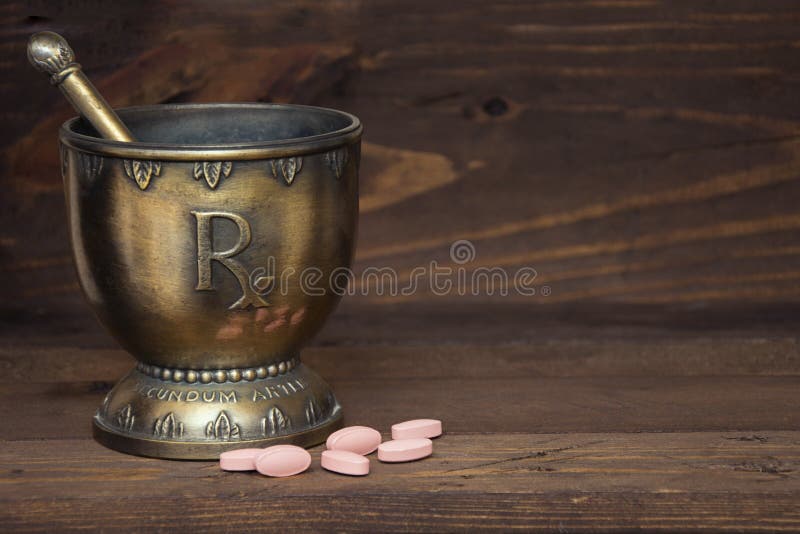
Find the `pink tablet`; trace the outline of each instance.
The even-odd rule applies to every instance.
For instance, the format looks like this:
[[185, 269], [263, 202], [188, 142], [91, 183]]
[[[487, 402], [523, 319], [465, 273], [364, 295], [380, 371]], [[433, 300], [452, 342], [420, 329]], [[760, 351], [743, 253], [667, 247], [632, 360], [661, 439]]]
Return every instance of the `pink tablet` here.
[[382, 443], [378, 448], [378, 460], [385, 462], [404, 462], [417, 460], [428, 456], [432, 454], [432, 440], [425, 438], [416, 438], [412, 439], [394, 440]]
[[255, 461], [258, 456], [264, 452], [264, 449], [256, 448], [245, 448], [235, 450], [227, 451], [220, 454], [220, 469], [228, 471], [252, 471], [256, 469], [255, 465]]
[[292, 445], [276, 445], [262, 450], [262, 452], [257, 458], [255, 462], [256, 470], [260, 473], [268, 476], [277, 477], [286, 477], [298, 474], [308, 469], [311, 463], [311, 455], [304, 449], [300, 447]]
[[392, 439], [432, 438], [442, 435], [442, 424], [440, 420], [432, 419], [417, 419], [391, 425]]
[[362, 455], [350, 451], [340, 450], [327, 450], [322, 452], [321, 457], [321, 466], [327, 470], [342, 474], [360, 476], [368, 474], [370, 469], [369, 459]]
[[349, 426], [341, 429], [331, 434], [328, 438], [326, 444], [327, 448], [331, 450], [343, 450], [353, 452], [360, 455], [366, 455], [375, 451], [381, 443], [382, 439], [380, 432], [372, 428], [364, 426]]

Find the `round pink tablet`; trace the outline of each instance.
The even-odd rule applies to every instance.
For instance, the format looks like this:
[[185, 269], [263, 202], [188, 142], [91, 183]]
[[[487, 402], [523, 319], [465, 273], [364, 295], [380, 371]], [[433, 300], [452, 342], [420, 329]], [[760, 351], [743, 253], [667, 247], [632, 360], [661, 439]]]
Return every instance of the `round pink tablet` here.
[[359, 476], [368, 474], [370, 469], [369, 459], [362, 455], [350, 451], [342, 450], [327, 450], [322, 452], [321, 457], [321, 466], [327, 470], [342, 474]]
[[430, 419], [417, 419], [395, 424], [391, 426], [392, 439], [433, 438], [442, 435], [442, 424], [440, 420]]
[[416, 438], [412, 439], [393, 440], [382, 443], [378, 448], [378, 459], [384, 462], [404, 462], [417, 460], [428, 456], [432, 454], [432, 440], [425, 438]]
[[228, 471], [252, 471], [256, 469], [255, 465], [255, 461], [258, 456], [264, 452], [264, 449], [256, 448], [246, 448], [234, 450], [224, 452], [220, 454], [220, 469]]
[[274, 477], [286, 477], [298, 474], [308, 469], [311, 463], [311, 455], [304, 449], [300, 447], [292, 445], [277, 445], [263, 449], [261, 453], [257, 458], [255, 463], [256, 469], [261, 474]]
[[375, 451], [381, 443], [382, 439], [380, 432], [372, 428], [364, 426], [349, 426], [341, 429], [331, 434], [326, 441], [326, 445], [329, 450], [340, 450], [349, 451], [361, 455], [366, 455]]

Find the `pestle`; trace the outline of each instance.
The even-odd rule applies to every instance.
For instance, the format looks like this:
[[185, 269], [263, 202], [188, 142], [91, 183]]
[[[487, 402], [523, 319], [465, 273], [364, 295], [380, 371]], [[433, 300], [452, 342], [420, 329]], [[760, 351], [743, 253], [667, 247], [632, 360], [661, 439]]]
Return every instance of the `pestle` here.
[[80, 65], [75, 62], [74, 52], [64, 38], [56, 33], [45, 31], [32, 35], [28, 43], [27, 51], [28, 59], [35, 68], [49, 75], [52, 84], [58, 86], [77, 112], [91, 124], [104, 139], [125, 142], [134, 142], [135, 138], [83, 72]]

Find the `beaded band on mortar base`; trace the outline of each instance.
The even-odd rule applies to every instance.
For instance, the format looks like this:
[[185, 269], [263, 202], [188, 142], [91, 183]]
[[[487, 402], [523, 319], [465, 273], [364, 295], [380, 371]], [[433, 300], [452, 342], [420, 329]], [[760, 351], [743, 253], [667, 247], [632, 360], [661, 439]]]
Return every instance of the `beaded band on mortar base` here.
[[245, 368], [205, 370], [187, 369], [174, 369], [147, 364], [143, 362], [138, 363], [136, 369], [143, 374], [166, 381], [194, 383], [199, 382], [205, 384], [213, 382], [217, 383], [247, 381], [251, 382], [255, 380], [282, 375], [294, 368], [299, 362], [297, 358], [293, 358], [264, 366]]

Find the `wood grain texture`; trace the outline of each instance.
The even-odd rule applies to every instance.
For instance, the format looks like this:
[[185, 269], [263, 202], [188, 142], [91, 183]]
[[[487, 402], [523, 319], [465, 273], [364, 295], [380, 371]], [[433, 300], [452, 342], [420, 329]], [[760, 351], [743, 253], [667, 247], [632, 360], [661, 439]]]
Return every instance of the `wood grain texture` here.
[[[793, 358], [794, 340], [747, 338], [742, 332], [736, 341], [690, 336], [646, 343], [638, 340], [549, 341], [543, 352], [559, 351], [551, 364], [537, 365], [534, 347], [494, 342], [487, 336], [483, 345], [360, 344], [310, 348], [307, 358], [332, 384], [345, 409], [348, 424], [368, 424], [386, 432], [392, 422], [420, 415], [444, 419], [447, 435], [436, 440], [434, 457], [410, 464], [390, 465], [373, 461], [371, 476], [361, 480], [323, 472], [316, 462], [309, 473], [282, 481], [251, 474], [222, 473], [214, 462], [174, 462], [131, 457], [105, 449], [90, 439], [89, 417], [117, 377], [131, 365], [130, 357], [116, 349], [17, 345], [4, 351], [0, 394], [0, 519], [8, 529], [23, 531], [74, 530], [112, 524], [121, 529], [274, 530], [289, 528], [365, 531], [542, 530], [593, 531], [635, 529], [671, 531], [705, 529], [717, 531], [795, 530], [798, 525], [800, 438], [796, 394], [800, 382]], [[563, 361], [586, 350], [615, 354], [575, 368]], [[661, 368], [671, 356], [683, 361], [686, 370]], [[769, 364], [747, 373], [750, 357]], [[634, 373], [619, 373], [626, 360]], [[631, 363], [642, 354], [640, 368]], [[488, 361], [493, 375], [485, 376]], [[311, 451], [317, 459], [321, 446]]]
[[77, 529], [87, 526], [87, 513], [94, 524], [114, 524], [117, 528], [197, 529], [314, 529], [435, 531], [473, 529], [527, 529], [600, 530], [624, 526], [629, 529], [682, 530], [701, 517], [704, 526], [718, 530], [758, 528], [791, 531], [800, 525], [796, 499], [800, 494], [798, 432], [651, 434], [448, 434], [435, 441], [435, 455], [425, 461], [406, 464], [383, 464], [372, 458], [372, 473], [367, 478], [354, 478], [327, 473], [316, 464], [321, 448], [311, 450], [316, 463], [306, 475], [273, 480], [253, 473], [226, 473], [210, 462], [170, 462], [129, 457], [109, 451], [88, 440], [11, 442], [0, 453], [0, 500], [4, 525], [22, 530]]
[[[731, 340], [699, 337], [680, 340], [644, 341], [636, 340], [548, 340], [536, 343], [474, 343], [376, 344], [309, 347], [302, 352], [302, 361], [331, 380], [344, 380], [356, 376], [366, 379], [389, 379], [395, 376], [397, 362], [403, 361], [403, 378], [414, 380], [435, 380], [443, 378], [483, 379], [490, 373], [491, 379], [524, 378], [615, 376], [622, 377], [677, 377], [714, 375], [737, 376], [795, 376], [800, 374], [800, 355], [796, 338], [750, 338]], [[132, 367], [134, 359], [120, 348], [43, 347], [15, 344], [0, 349], [0, 383], [50, 383], [81, 381], [108, 381], [117, 379]]]
[[[798, 409], [800, 302], [800, 10], [793, 0], [618, 0], [409, 2], [309, 1], [285, 3], [238, 2], [234, 8], [179, 0], [134, 3], [79, 1], [65, 3], [25, 2], [0, 6], [1, 107], [0, 222], [0, 528], [8, 531], [141, 530], [532, 531], [800, 531], [800, 414]], [[24, 50], [28, 34], [48, 28], [67, 35], [85, 69], [115, 105], [250, 100], [320, 104], [358, 114], [366, 126], [361, 169], [362, 209], [355, 269], [392, 267], [402, 286], [419, 266], [517, 269], [534, 267], [536, 295], [437, 294], [426, 285], [408, 295], [378, 294], [378, 285], [361, 279], [302, 357], [334, 386], [350, 424], [370, 424], [382, 430], [407, 417], [441, 417], [447, 429], [429, 460], [405, 465], [372, 464], [373, 473], [364, 480], [335, 476], [315, 467], [306, 475], [284, 480], [220, 472], [213, 463], [171, 462], [125, 456], [105, 449], [90, 439], [90, 417], [111, 385], [134, 364], [92, 318], [73, 275], [57, 159], [56, 128], [69, 112], [43, 78], [26, 64]], [[456, 240], [470, 240], [477, 254], [466, 265], [455, 262], [449, 249]]]
[[[597, 301], [687, 306], [712, 303], [798, 303], [800, 128], [797, 6], [786, 0], [762, 2], [511, 2], [407, 3], [314, 2], [268, 6], [246, 2], [226, 12], [188, 2], [152, 3], [147, 9], [76, 1], [67, 8], [35, 4], [8, 5], [5, 55], [19, 86], [8, 84], [5, 191], [0, 235], [3, 295], [9, 303], [78, 291], [71, 273], [54, 139], [60, 114], [49, 111], [58, 98], [21, 59], [28, 31], [58, 26], [84, 54], [85, 65], [117, 104], [228, 100], [290, 101], [335, 106], [358, 114], [367, 126], [362, 169], [363, 210], [356, 268], [391, 266], [407, 279], [414, 268], [434, 261], [452, 267], [449, 245], [460, 238], [474, 242], [478, 256], [465, 267], [497, 266], [510, 271], [532, 266], [549, 294], [514, 299], [535, 304]], [[119, 20], [102, 34], [88, 30], [112, 12]], [[408, 299], [436, 300], [437, 296], [422, 288]], [[353, 297], [381, 303], [387, 300], [373, 291]], [[22, 236], [35, 236], [35, 247]]]
[[[771, 429], [785, 430], [798, 428], [800, 417], [795, 396], [800, 384], [799, 377], [624, 378], [612, 377], [540, 379], [460, 379], [442, 378], [428, 381], [403, 379], [364, 379], [357, 376], [350, 380], [329, 380], [346, 412], [345, 423], [387, 428], [394, 422], [417, 418], [429, 417], [448, 420], [448, 428], [460, 432], [577, 432], [589, 429], [600, 432], [634, 432]], [[91, 417], [114, 382], [93, 381], [53, 384], [5, 384], [0, 392], [0, 417], [15, 424], [0, 428], [0, 439], [56, 439], [86, 436]], [[399, 374], [404, 366], [398, 365]]]

